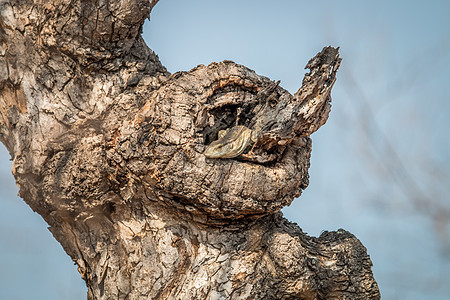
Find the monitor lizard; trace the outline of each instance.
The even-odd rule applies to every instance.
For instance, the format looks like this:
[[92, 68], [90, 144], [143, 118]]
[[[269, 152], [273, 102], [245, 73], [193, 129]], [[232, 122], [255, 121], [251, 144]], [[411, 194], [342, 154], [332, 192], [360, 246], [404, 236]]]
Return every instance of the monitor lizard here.
[[214, 141], [208, 146], [204, 152], [204, 155], [209, 158], [233, 158], [238, 156], [242, 154], [246, 149], [250, 145], [255, 142], [257, 136], [255, 132], [245, 126], [241, 125], [238, 125], [224, 130], [220, 130], [218, 134], [218, 139]]

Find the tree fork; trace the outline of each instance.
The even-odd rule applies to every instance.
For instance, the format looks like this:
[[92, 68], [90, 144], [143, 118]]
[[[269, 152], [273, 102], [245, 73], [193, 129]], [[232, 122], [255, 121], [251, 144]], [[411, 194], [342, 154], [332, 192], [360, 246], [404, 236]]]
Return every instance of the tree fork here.
[[[189, 71], [169, 74], [141, 37], [142, 26], [157, 1], [140, 0], [118, 1], [47, 1], [12, 0], [0, 2], [0, 138], [13, 158], [13, 171], [21, 196], [32, 209], [40, 214], [50, 226], [50, 230], [75, 262], [88, 287], [88, 299], [380, 299], [380, 293], [371, 271], [372, 264], [365, 248], [355, 236], [343, 230], [323, 233], [319, 238], [309, 237], [296, 225], [283, 218], [280, 211], [307, 187], [311, 147], [310, 135], [326, 122], [330, 110], [331, 92], [340, 62], [338, 48], [326, 47], [306, 64], [309, 69], [298, 92], [292, 95], [274, 82], [243, 66], [227, 61], [197, 67]], [[209, 146], [213, 155], [204, 155]]]

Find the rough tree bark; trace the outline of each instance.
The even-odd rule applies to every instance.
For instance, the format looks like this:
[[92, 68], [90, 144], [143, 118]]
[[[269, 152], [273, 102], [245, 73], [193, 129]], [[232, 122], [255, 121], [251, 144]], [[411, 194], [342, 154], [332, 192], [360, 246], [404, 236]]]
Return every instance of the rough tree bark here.
[[[296, 225], [289, 222], [279, 212], [307, 187], [311, 147], [310, 135], [326, 122], [330, 108], [330, 94], [340, 62], [337, 48], [326, 47], [309, 62], [302, 86], [294, 96], [275, 83], [245, 67], [228, 61], [197, 67], [188, 72], [169, 74], [141, 37], [142, 24], [158, 0], [65, 0], [49, 1], [12, 0], [0, 2], [0, 138], [13, 158], [13, 170], [22, 198], [50, 224], [50, 230], [75, 262], [88, 288], [88, 299], [376, 299], [381, 297], [371, 271], [371, 262], [365, 248], [356, 237], [346, 231], [324, 232], [319, 238], [309, 237]], [[238, 127], [250, 133], [233, 157], [205, 157], [205, 149], [216, 140], [222, 141], [221, 147], [230, 147], [231, 139], [220, 140], [219, 131]]]

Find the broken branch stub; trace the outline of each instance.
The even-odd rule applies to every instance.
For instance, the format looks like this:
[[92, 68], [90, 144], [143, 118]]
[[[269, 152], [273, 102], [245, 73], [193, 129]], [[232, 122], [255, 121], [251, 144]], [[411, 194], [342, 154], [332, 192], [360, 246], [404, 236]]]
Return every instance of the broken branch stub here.
[[327, 121], [331, 108], [331, 91], [336, 79], [336, 74], [341, 62], [339, 55], [338, 48], [334, 48], [330, 46], [325, 48], [313, 58], [310, 60], [305, 68], [310, 69], [310, 72], [305, 75], [302, 86], [293, 96], [301, 103], [296, 109], [294, 114], [298, 120], [293, 126], [293, 129], [296, 134], [301, 136], [306, 135], [310, 135], [321, 127]]

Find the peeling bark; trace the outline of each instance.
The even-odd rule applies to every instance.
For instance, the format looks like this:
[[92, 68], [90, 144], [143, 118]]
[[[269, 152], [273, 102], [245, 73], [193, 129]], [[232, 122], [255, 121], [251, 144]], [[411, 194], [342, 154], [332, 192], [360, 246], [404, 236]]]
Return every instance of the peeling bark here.
[[[75, 262], [88, 287], [88, 299], [379, 299], [380, 295], [371, 271], [371, 262], [366, 250], [356, 237], [344, 230], [323, 233], [319, 238], [309, 237], [296, 225], [285, 220], [279, 211], [307, 188], [311, 146], [310, 135], [326, 122], [330, 110], [331, 92], [340, 62], [337, 48], [326, 47], [311, 60], [301, 88], [293, 96], [275, 82], [231, 61], [201, 65], [187, 72], [169, 74], [141, 37], [142, 25], [157, 1], [132, 0], [124, 1], [11, 1], [0, 2], [0, 138], [13, 158], [13, 171], [21, 196], [32, 209], [40, 214], [50, 226], [50, 230]], [[235, 156], [228, 158], [208, 158], [203, 154], [207, 146], [218, 139], [219, 132], [234, 126], [243, 126], [252, 132], [252, 140]]]

